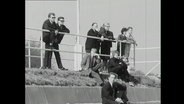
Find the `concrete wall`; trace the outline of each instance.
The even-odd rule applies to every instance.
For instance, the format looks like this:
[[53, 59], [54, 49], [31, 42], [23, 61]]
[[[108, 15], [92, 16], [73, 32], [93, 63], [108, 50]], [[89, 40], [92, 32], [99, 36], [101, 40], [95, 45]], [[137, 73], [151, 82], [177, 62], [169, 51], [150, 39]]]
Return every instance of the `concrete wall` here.
[[[83, 87], [79, 86], [81, 87], [26, 87], [25, 100], [26, 98], [26, 104], [68, 104], [66, 103], [73, 104], [77, 104], [75, 103], [82, 104], [93, 104], [97, 103], [100, 104], [101, 102], [101, 87]], [[128, 97], [130, 102], [137, 102], [156, 101], [160, 101], [160, 88], [128, 88], [127, 91], [127, 97]], [[154, 104], [161, 104], [159, 103], [153, 103]], [[149, 104], [153, 104], [151, 103], [149, 103]]]

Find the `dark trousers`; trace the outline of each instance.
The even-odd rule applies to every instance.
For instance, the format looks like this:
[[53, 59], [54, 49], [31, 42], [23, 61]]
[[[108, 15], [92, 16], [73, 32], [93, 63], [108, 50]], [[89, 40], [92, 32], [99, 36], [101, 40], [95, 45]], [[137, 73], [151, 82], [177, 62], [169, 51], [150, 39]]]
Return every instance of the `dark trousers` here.
[[[54, 51], [48, 51], [46, 50], [45, 52], [44, 65], [45, 69], [47, 66], [47, 68], [51, 68], [51, 64], [52, 52]], [[58, 68], [62, 68], [63, 66], [62, 65], [60, 56], [59, 52], [55, 52], [54, 50], [55, 57], [57, 62]], [[59, 50], [59, 45], [57, 44], [53, 44], [51, 47], [51, 45], [46, 43], [45, 45], [45, 49], [53, 49]]]
[[118, 88], [117, 88], [113, 91], [115, 91], [115, 96], [113, 97], [117, 98], [121, 98], [122, 99], [124, 103], [119, 103], [115, 101], [108, 99], [104, 97], [103, 99], [102, 97], [102, 104], [126, 104], [127, 100], [128, 102], [127, 91], [127, 87], [125, 83], [116, 82], [114, 83], [118, 84]]

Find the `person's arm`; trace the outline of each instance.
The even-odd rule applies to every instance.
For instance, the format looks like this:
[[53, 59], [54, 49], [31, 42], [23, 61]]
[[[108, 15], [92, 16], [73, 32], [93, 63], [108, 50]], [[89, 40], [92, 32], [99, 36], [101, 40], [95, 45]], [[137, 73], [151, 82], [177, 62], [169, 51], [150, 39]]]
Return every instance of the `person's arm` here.
[[107, 67], [111, 69], [111, 71], [113, 71], [117, 69], [117, 68], [121, 68], [122, 66], [118, 63], [115, 62], [115, 59], [110, 59], [107, 65]]
[[63, 27], [62, 32], [70, 33], [70, 31], [65, 25], [61, 25], [63, 26], [62, 29]]
[[92, 68], [93, 71], [99, 70], [98, 69], [102, 66], [100, 65], [101, 61], [100, 56], [98, 54], [96, 57], [96, 60], [95, 60], [97, 64], [93, 67]]

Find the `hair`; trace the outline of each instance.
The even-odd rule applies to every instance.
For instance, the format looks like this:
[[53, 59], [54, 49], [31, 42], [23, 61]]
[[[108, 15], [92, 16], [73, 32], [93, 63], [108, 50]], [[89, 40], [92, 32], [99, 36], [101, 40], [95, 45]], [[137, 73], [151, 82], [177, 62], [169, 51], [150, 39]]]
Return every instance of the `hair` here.
[[60, 19], [64, 19], [64, 17], [58, 17], [58, 22]]
[[48, 17], [52, 16], [51, 15], [55, 16], [55, 13], [52, 12], [48, 14]]
[[111, 72], [108, 74], [108, 78], [111, 76], [109, 75], [114, 75], [116, 79], [117, 77], [118, 79], [118, 74], [114, 73], [115, 72]]
[[118, 54], [119, 56], [119, 52], [117, 50], [113, 50], [115, 51], [112, 51], [112, 56], [113, 58], [115, 54]]
[[98, 23], [94, 22], [93, 21], [92, 26], [95, 24], [96, 24]]
[[110, 26], [110, 23], [105, 23], [104, 22], [103, 27], [108, 26]]
[[122, 34], [128, 30], [128, 29], [124, 27], [124, 28], [121, 29], [121, 32]]
[[132, 27], [128, 27], [127, 30], [132, 29], [134, 29]]
[[97, 49], [95, 48], [91, 48], [91, 52], [93, 50], [97, 51]]

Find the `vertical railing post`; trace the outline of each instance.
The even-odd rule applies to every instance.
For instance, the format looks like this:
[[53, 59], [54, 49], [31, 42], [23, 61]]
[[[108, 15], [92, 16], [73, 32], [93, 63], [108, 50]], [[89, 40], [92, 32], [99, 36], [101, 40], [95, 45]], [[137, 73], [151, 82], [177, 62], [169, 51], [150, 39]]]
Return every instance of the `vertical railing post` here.
[[120, 57], [122, 56], [121, 52], [122, 54], [122, 48], [121, 50], [122, 46], [121, 47], [122, 43], [120, 40], [119, 44], [120, 42]]
[[133, 44], [133, 55], [134, 59], [133, 57], [133, 63], [135, 69], [135, 44]]
[[30, 47], [30, 39], [28, 42], [28, 58], [29, 66], [27, 67], [31, 68], [31, 60]]
[[41, 64], [40, 62], [40, 69], [43, 65], [43, 57], [42, 52], [43, 54], [42, 49], [43, 45], [42, 41], [43, 37], [41, 33], [40, 44], [40, 53], [41, 57], [40, 55], [40, 60]]

